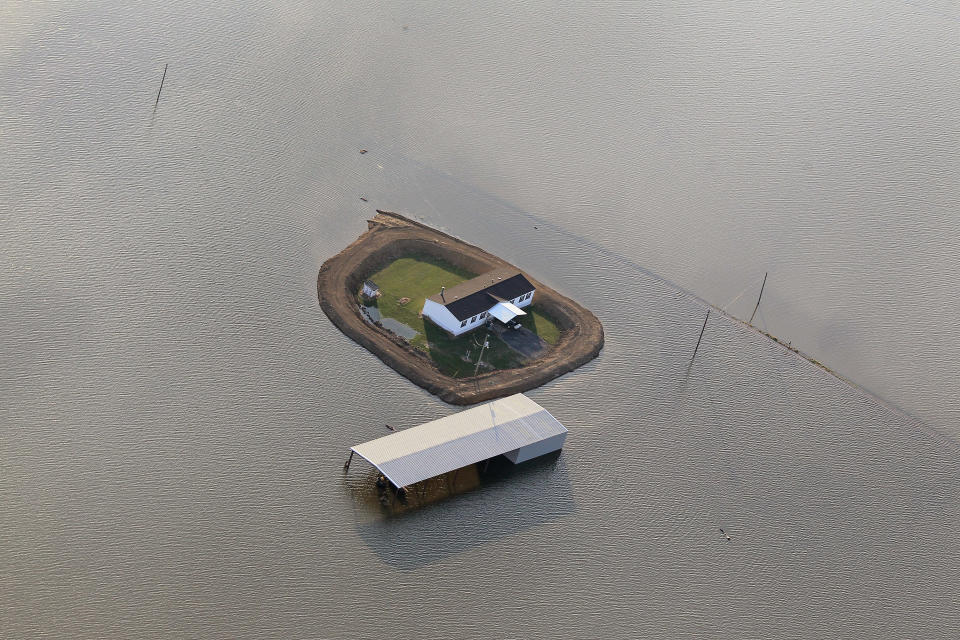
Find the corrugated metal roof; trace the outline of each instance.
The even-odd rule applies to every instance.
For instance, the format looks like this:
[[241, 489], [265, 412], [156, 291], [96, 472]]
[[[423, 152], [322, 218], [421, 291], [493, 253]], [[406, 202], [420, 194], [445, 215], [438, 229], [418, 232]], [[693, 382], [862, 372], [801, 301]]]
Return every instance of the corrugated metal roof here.
[[547, 410], [522, 394], [516, 394], [362, 444], [354, 446], [352, 450], [375, 466], [396, 486], [406, 486], [540, 441], [567, 431]]

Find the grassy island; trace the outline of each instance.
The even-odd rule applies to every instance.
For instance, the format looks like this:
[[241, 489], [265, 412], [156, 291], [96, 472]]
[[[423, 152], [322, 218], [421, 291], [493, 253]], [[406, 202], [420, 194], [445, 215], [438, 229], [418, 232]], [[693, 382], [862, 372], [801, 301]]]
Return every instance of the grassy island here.
[[[364, 234], [321, 266], [317, 282], [318, 300], [323, 311], [338, 329], [406, 378], [452, 404], [472, 404], [532, 389], [575, 369], [597, 356], [604, 345], [603, 327], [595, 316], [588, 310], [496, 256], [459, 239], [394, 213], [379, 211]], [[521, 299], [522, 290], [509, 293], [496, 282], [486, 287], [497, 292], [492, 309], [511, 322], [520, 321], [522, 329], [507, 329], [499, 320], [487, 322], [476, 310], [468, 314], [463, 306], [457, 306], [457, 325], [452, 314], [439, 325], [420, 316], [426, 298], [435, 303], [443, 286], [453, 298], [446, 309], [472, 299], [472, 282], [495, 272], [502, 275], [504, 288], [520, 281], [533, 292]], [[486, 338], [490, 342], [480, 358], [480, 348]], [[514, 301], [525, 308], [509, 307]], [[469, 321], [474, 326], [462, 331]]]

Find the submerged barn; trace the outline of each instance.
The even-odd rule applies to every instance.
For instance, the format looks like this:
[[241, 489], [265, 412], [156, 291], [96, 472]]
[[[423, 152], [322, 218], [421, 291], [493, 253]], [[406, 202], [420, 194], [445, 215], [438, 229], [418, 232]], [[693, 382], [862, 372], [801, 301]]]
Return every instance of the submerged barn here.
[[521, 309], [531, 304], [535, 289], [528, 279], [516, 268], [504, 268], [491, 271], [447, 289], [425, 300], [422, 315], [455, 337], [484, 325], [490, 316], [505, 323], [526, 313]]
[[396, 487], [404, 487], [502, 454], [514, 463], [520, 463], [562, 448], [567, 434], [566, 428], [544, 408], [523, 394], [517, 394], [468, 409], [464, 411], [352, 447], [351, 456], [355, 453], [372, 464]]

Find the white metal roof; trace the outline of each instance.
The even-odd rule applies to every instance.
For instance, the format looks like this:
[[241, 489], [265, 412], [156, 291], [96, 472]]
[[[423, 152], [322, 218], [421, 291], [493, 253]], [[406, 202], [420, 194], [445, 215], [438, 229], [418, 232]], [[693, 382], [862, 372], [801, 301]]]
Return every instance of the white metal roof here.
[[515, 317], [519, 315], [526, 315], [526, 313], [518, 307], [511, 303], [506, 301], [501, 301], [492, 307], [489, 312], [492, 315], [502, 322], [507, 322]]
[[515, 394], [433, 421], [352, 447], [353, 451], [374, 465], [396, 486], [402, 487], [538, 442], [568, 431], [546, 409], [522, 394]]

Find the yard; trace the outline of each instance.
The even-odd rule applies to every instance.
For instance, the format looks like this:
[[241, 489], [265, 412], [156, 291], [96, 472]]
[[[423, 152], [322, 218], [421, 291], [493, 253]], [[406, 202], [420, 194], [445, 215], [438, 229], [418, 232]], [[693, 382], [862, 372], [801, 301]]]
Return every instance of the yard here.
[[[429, 355], [443, 372], [454, 377], [473, 376], [480, 350], [487, 332], [482, 328], [459, 337], [454, 338], [428, 320], [419, 317], [426, 297], [438, 294], [442, 285], [449, 288], [476, 275], [432, 257], [415, 255], [397, 260], [368, 278], [379, 286], [381, 294], [375, 305], [382, 319], [389, 318], [408, 326], [418, 334], [409, 340], [411, 345]], [[516, 368], [523, 364], [523, 358], [490, 332], [488, 349], [484, 350], [483, 361], [496, 369]], [[529, 306], [521, 323], [549, 344], [555, 344], [561, 332], [550, 318]]]

